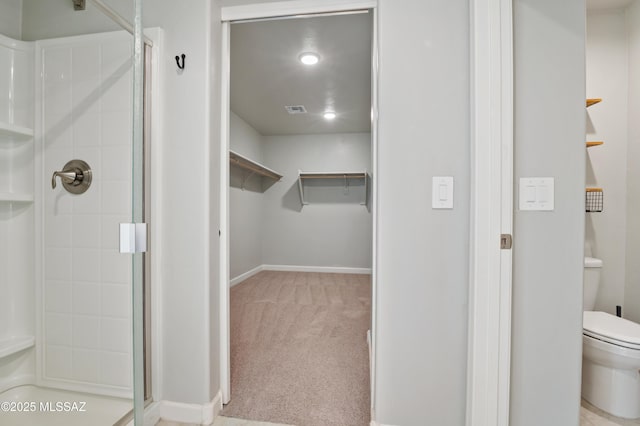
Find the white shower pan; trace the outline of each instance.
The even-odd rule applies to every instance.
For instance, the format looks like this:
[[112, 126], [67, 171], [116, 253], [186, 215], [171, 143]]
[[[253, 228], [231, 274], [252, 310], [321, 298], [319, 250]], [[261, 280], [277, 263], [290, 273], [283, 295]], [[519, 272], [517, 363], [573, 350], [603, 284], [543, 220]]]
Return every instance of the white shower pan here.
[[13, 388], [0, 394], [0, 425], [23, 426], [45, 425], [50, 426], [111, 426], [117, 422], [133, 408], [132, 400], [81, 393], [27, 385]]

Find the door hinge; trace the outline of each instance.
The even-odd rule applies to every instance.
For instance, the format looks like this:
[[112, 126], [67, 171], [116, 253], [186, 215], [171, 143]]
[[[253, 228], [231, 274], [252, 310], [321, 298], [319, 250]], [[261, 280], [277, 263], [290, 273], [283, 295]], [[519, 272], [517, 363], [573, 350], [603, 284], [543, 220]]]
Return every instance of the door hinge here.
[[508, 250], [512, 248], [512, 235], [510, 234], [501, 234], [500, 241], [500, 248], [503, 249]]

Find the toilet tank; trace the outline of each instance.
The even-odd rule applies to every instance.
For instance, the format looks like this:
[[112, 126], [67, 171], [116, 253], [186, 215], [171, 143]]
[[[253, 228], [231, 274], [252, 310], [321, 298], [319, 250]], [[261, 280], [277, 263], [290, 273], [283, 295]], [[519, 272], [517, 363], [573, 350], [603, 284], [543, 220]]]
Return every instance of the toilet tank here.
[[590, 257], [585, 257], [584, 262], [583, 300], [583, 311], [590, 311], [594, 310], [596, 298], [600, 282], [601, 269], [603, 264], [602, 260]]

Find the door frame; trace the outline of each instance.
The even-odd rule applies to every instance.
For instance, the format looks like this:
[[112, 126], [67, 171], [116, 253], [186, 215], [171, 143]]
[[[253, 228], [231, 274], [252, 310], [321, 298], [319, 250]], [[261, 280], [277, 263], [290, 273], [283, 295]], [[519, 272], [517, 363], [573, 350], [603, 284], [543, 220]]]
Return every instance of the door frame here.
[[[511, 250], [500, 250], [500, 234], [512, 234], [513, 208], [513, 71], [512, 0], [472, 0], [470, 4], [470, 56], [471, 88], [470, 111], [471, 175], [470, 247], [466, 426], [508, 425], [511, 339]], [[371, 375], [372, 424], [376, 424], [375, 413], [377, 272], [378, 135], [378, 17], [377, 0], [291, 0], [286, 1], [226, 7], [221, 8], [222, 31], [220, 181], [220, 273], [219, 277], [220, 305], [220, 372], [223, 403], [228, 403], [230, 399], [229, 249], [229, 210], [228, 185], [230, 42], [230, 21], [345, 11], [357, 9], [372, 9], [374, 14], [372, 76], [372, 138], [373, 170], [372, 201], [373, 211]]]
[[[229, 148], [230, 74], [230, 23], [233, 21], [303, 15], [333, 13], [354, 10], [370, 9], [374, 12], [372, 66], [372, 111], [374, 112], [372, 120], [372, 175], [376, 176], [377, 168], [376, 157], [377, 149], [377, 65], [374, 61], [377, 57], [377, 33], [376, 16], [377, 0], [291, 0], [288, 1], [225, 7], [221, 8], [222, 33], [221, 90], [221, 112], [220, 173], [220, 273], [219, 277], [220, 289], [220, 367], [222, 402], [226, 405], [230, 400], [231, 393], [230, 384], [230, 339], [229, 296], [229, 173], [228, 152]], [[377, 179], [372, 179], [373, 232], [372, 267], [372, 318], [375, 318], [376, 294], [376, 221]], [[372, 319], [371, 348], [375, 347], [375, 323]], [[372, 405], [375, 375], [371, 374]], [[372, 350], [371, 371], [375, 372], [373, 360], [375, 351]]]
[[512, 248], [501, 249], [502, 233], [511, 236], [513, 228], [513, 95], [513, 33], [512, 0], [471, 0], [470, 20], [471, 36], [470, 54], [471, 76], [471, 149], [470, 240], [467, 393], [466, 426], [509, 426], [511, 352]]

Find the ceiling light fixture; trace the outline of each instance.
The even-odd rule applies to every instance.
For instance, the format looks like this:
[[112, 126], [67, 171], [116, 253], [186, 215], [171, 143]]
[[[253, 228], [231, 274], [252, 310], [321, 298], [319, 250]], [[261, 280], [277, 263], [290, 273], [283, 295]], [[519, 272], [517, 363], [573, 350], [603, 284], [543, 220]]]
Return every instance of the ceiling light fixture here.
[[299, 55], [299, 59], [303, 64], [308, 65], [314, 65], [318, 63], [320, 58], [318, 54], [310, 52], [306, 52]]
[[325, 112], [324, 114], [324, 118], [327, 120], [332, 120], [336, 118], [336, 113], [334, 112]]

